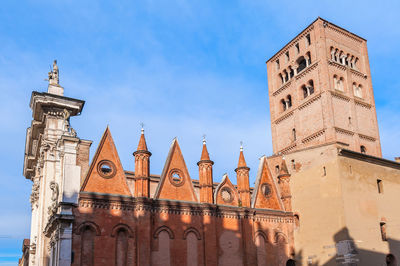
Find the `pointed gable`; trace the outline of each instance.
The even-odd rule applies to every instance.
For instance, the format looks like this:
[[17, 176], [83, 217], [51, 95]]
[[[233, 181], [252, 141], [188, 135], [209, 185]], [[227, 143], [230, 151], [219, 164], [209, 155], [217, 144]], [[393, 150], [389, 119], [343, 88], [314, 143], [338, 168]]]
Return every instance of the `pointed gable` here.
[[172, 144], [165, 164], [161, 176], [160, 181], [157, 188], [155, 193], [154, 198], [159, 199], [166, 199], [198, 202], [197, 197], [194, 191], [193, 185], [184, 160], [181, 150], [178, 143], [177, 139], [175, 138]]
[[86, 177], [81, 188], [81, 192], [93, 192], [98, 193], [131, 196], [131, 194], [126, 181], [126, 177], [110, 132], [109, 128], [107, 127], [104, 133], [94, 156]]
[[267, 163], [266, 157], [264, 155], [260, 160], [259, 168], [257, 174], [255, 186], [252, 197], [251, 207], [254, 208], [282, 210], [284, 209], [282, 203], [280, 199], [279, 194], [275, 180], [274, 180]]
[[221, 183], [216, 188], [214, 197], [215, 199], [215, 204], [220, 205], [239, 206], [239, 196], [237, 190], [233, 185], [230, 180], [227, 174], [225, 174]]

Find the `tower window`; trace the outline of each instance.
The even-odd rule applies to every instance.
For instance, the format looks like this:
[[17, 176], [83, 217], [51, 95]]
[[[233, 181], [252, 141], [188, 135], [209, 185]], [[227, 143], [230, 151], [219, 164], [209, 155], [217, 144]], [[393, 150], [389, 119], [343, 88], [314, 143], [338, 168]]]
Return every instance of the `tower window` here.
[[299, 57], [296, 61], [297, 65], [298, 63], [297, 73], [299, 73], [304, 69], [307, 67], [307, 62], [305, 58], [303, 57], [305, 56], [303, 56]]
[[293, 169], [297, 168], [295, 166], [295, 161], [293, 158], [291, 161], [292, 169]]
[[276, 67], [278, 71], [280, 69], [280, 65], [279, 60], [280, 59], [276, 60]]
[[276, 173], [278, 174], [280, 170], [279, 165], [276, 165], [275, 168]]
[[285, 54], [286, 56], [286, 62], [289, 62], [290, 59], [289, 52], [288, 50]]
[[306, 41], [307, 45], [311, 45], [311, 41], [310, 34], [307, 34], [306, 37]]
[[378, 193], [381, 194], [383, 193], [383, 185], [382, 180], [378, 179], [377, 180], [377, 185]]
[[360, 147], [360, 152], [364, 154], [366, 154], [366, 147], [362, 145]]
[[287, 104], [285, 100], [283, 98], [281, 101], [282, 111], [288, 110], [287, 109]]
[[283, 86], [284, 82], [284, 79], [281, 73], [280, 72], [279, 77], [281, 79], [281, 83]]
[[295, 43], [297, 44], [295, 45], [297, 54], [301, 52], [300, 51], [299, 43]]
[[287, 98], [287, 102], [288, 108], [292, 107], [292, 100], [291, 95], [288, 95]]
[[296, 141], [296, 131], [294, 127], [292, 130], [293, 141]]
[[326, 176], [327, 172], [326, 171], [326, 167], [324, 165], [323, 170], [323, 176]]
[[380, 222], [380, 229], [382, 241], [387, 241], [386, 230], [386, 223], [384, 222]]

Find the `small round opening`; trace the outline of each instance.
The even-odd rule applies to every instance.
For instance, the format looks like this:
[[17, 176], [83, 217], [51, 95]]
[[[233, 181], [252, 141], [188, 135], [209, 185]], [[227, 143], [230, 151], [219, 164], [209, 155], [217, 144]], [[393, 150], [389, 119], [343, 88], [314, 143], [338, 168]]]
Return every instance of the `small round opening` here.
[[225, 203], [229, 203], [233, 201], [233, 196], [231, 190], [228, 188], [226, 187], [221, 190], [221, 196], [223, 200]]
[[111, 166], [106, 163], [101, 166], [101, 170], [103, 174], [108, 174], [112, 171]]
[[104, 160], [100, 162], [97, 167], [98, 173], [104, 178], [110, 178], [114, 176], [116, 172], [115, 167], [115, 166], [112, 162], [107, 160]]
[[183, 185], [184, 181], [183, 175], [182, 174], [180, 170], [176, 169], [175, 169], [171, 171], [169, 177], [170, 182], [175, 186], [179, 186]]

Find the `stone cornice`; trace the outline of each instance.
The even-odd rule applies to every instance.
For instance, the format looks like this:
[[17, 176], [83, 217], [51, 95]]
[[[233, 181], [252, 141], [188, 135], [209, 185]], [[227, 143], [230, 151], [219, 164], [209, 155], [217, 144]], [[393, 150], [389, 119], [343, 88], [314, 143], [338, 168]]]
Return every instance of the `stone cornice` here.
[[349, 97], [345, 95], [344, 94], [343, 92], [339, 91], [330, 91], [330, 92], [332, 96], [341, 100], [343, 100], [347, 102], [349, 102], [350, 101], [350, 97]]
[[346, 149], [338, 149], [338, 154], [341, 156], [359, 160], [375, 164], [389, 167], [393, 168], [398, 169], [400, 170], [400, 163], [382, 158], [369, 155], [353, 151]]
[[361, 72], [357, 70], [350, 68], [349, 68], [351, 73], [355, 75], [356, 76], [358, 76], [365, 79], [368, 77], [366, 74], [364, 74]]
[[360, 133], [358, 134], [360, 138], [365, 140], [372, 141], [372, 142], [376, 141], [376, 138], [371, 136], [365, 135]]
[[325, 129], [321, 129], [323, 130], [320, 130], [308, 136], [301, 140], [303, 144], [304, 143], [307, 143], [321, 136], [325, 133]]
[[249, 219], [262, 220], [267, 220], [271, 222], [288, 223], [293, 223], [293, 213], [283, 211], [268, 209], [258, 209], [241, 207], [225, 206], [203, 203], [155, 199], [149, 198], [144, 198], [122, 197], [110, 195], [103, 195], [91, 193], [81, 193], [79, 200], [79, 207], [84, 208], [117, 209], [127, 211], [147, 211], [153, 213], [164, 213], [180, 215], [191, 215], [195, 216], [202, 215], [224, 218]]
[[327, 28], [345, 36], [359, 43], [362, 43], [363, 41], [364, 40], [354, 34], [351, 33], [333, 24], [328, 22], [327, 24]]
[[371, 109], [372, 105], [366, 102], [365, 102], [360, 98], [358, 99], [354, 99], [355, 104], [358, 105], [359, 105], [368, 109]]
[[279, 88], [279, 89], [272, 93], [273, 96], [277, 96], [279, 94], [287, 88], [289, 87], [292, 81], [292, 79], [291, 79], [288, 81]]
[[328, 65], [334, 66], [335, 67], [341, 70], [345, 71], [347, 67], [344, 65], [338, 63], [330, 59], [328, 59]]
[[317, 95], [311, 98], [311, 97], [308, 99], [307, 98], [303, 100], [307, 100], [308, 101], [306, 101], [300, 105], [299, 105], [298, 109], [301, 110], [315, 102], [320, 99], [321, 99], [321, 94], [323, 93], [321, 93]]
[[283, 54], [289, 49], [302, 38], [305, 36], [314, 29], [314, 24], [313, 24], [315, 21], [304, 30], [294, 38], [290, 41], [285, 46], [269, 59], [268, 58], [267, 63], [275, 60]]
[[280, 151], [278, 152], [284, 154], [285, 154], [291, 151], [296, 148], [297, 144], [295, 143], [293, 143], [288, 146], [284, 148]]
[[286, 113], [285, 111], [284, 115], [283, 115], [275, 120], [274, 122], [275, 124], [279, 124], [279, 123], [293, 115], [293, 111], [295, 110], [292, 110]]
[[355, 133], [352, 131], [337, 127], [334, 127], [336, 132], [339, 133], [351, 136], [353, 136]]

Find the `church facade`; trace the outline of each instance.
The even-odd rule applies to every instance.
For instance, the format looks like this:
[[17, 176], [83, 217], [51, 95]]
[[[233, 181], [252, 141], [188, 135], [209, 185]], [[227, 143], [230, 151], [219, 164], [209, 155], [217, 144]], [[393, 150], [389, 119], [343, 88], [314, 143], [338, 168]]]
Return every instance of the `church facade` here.
[[48, 92], [33, 92], [31, 98], [32, 122], [27, 132], [23, 175], [33, 182], [31, 197], [32, 215], [30, 240], [24, 241], [23, 265], [296, 265], [396, 265], [400, 254], [400, 230], [396, 223], [400, 218], [400, 209], [394, 203], [400, 201], [400, 163], [382, 158], [375, 105], [369, 67], [366, 40], [325, 20], [318, 18], [270, 59], [267, 63], [273, 149], [274, 155], [261, 157], [254, 187], [249, 186], [249, 172], [242, 147], [239, 152], [235, 186], [231, 176], [224, 175], [220, 184], [213, 181], [213, 164], [204, 139], [197, 173], [189, 173], [177, 139], [173, 140], [161, 175], [152, 175], [150, 167], [151, 152], [147, 147], [144, 131], [138, 134], [138, 148], [133, 152], [134, 172], [123, 168], [109, 128], [106, 128], [92, 160], [89, 165], [89, 152], [92, 142], [79, 138], [70, 124], [70, 117], [80, 115], [86, 102], [64, 96], [64, 89], [59, 83], [59, 70], [55, 61], [49, 76]]

